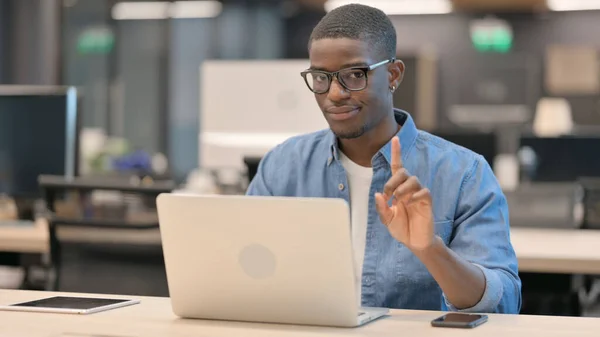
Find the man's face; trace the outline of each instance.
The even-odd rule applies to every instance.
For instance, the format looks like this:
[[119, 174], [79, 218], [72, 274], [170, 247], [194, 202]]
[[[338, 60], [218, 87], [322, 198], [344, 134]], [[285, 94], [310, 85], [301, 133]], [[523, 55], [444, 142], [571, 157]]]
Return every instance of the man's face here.
[[[359, 91], [351, 91], [343, 87], [336, 78], [332, 79], [329, 91], [322, 94], [315, 94], [316, 99], [331, 129], [337, 137], [349, 139], [359, 137], [379, 124], [389, 113], [392, 107], [390, 87], [394, 79], [392, 74], [389, 70], [390, 65], [384, 65], [367, 73], [367, 87]], [[313, 41], [310, 50], [309, 56], [312, 70], [321, 70], [332, 72], [356, 66], [369, 66], [385, 60], [370, 48], [369, 44], [363, 41], [343, 38], [323, 39]]]

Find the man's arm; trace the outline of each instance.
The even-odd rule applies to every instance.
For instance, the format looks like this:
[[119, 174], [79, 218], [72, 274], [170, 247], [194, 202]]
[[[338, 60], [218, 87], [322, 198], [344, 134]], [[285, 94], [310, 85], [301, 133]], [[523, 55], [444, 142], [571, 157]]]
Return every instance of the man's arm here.
[[376, 206], [381, 220], [392, 236], [411, 250], [424, 264], [444, 292], [444, 304], [449, 310], [460, 311], [518, 313], [521, 305], [520, 282], [517, 271], [517, 260], [510, 241], [508, 213], [506, 200], [491, 169], [481, 156], [477, 157], [469, 171], [462, 180], [458, 195], [453, 235], [449, 247], [445, 246], [435, 233], [431, 192], [421, 185], [417, 177], [412, 175], [403, 167], [399, 139], [395, 136], [392, 141], [391, 166], [392, 176], [385, 185], [383, 193], [375, 193]]
[[[445, 306], [452, 311], [519, 313], [521, 305], [521, 282], [518, 275], [517, 259], [510, 240], [510, 231], [508, 209], [506, 199], [489, 165], [480, 156], [474, 164], [471, 173], [466, 176], [461, 186], [457, 207], [457, 214], [454, 225], [454, 233], [448, 248], [436, 244], [430, 253], [425, 253], [422, 259], [443, 290]], [[474, 301], [476, 294], [480, 294], [478, 300]], [[484, 287], [479, 283], [484, 280]]]
[[486, 278], [483, 271], [471, 263], [462, 258], [445, 245], [441, 238], [436, 237], [434, 242], [428, 249], [421, 251], [414, 251], [415, 254], [426, 267], [438, 284], [444, 293], [445, 298], [448, 302], [453, 304], [453, 309], [457, 310], [470, 308], [476, 306], [481, 300], [484, 295], [486, 288]]

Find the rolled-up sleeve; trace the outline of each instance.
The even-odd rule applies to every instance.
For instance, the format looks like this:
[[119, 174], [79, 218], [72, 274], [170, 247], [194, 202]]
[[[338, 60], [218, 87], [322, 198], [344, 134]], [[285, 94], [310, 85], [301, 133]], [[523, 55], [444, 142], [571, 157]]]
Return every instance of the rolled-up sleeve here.
[[479, 302], [474, 307], [459, 310], [450, 303], [444, 294], [444, 304], [448, 310], [453, 311], [517, 314], [521, 307], [521, 283], [518, 273], [518, 267], [517, 258], [510, 240], [510, 227], [507, 201], [490, 167], [484, 159], [479, 156], [470, 171], [465, 177], [462, 183], [458, 200], [453, 236], [448, 247], [465, 259], [481, 269], [485, 277], [485, 291]]

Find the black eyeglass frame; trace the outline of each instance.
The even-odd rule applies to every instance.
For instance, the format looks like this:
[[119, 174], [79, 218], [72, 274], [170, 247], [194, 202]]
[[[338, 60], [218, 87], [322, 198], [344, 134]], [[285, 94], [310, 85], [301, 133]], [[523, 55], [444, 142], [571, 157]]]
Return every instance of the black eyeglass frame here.
[[[330, 72], [319, 70], [314, 70], [308, 69], [300, 73], [310, 91], [316, 94], [322, 94], [327, 93], [330, 89], [334, 76], [338, 81], [346, 90], [351, 91], [361, 91], [365, 89], [368, 85], [368, 72], [369, 72], [379, 67], [397, 61], [394, 57], [368, 66], [360, 67], [352, 67], [341, 69], [335, 72]], [[354, 89], [348, 88], [346, 84], [339, 78], [338, 73], [350, 70], [360, 70], [364, 73], [365, 79], [365, 87], [358, 89]], [[312, 89], [309, 83], [307, 76], [308, 74], [312, 74], [317, 73], [325, 75], [328, 77], [329, 84], [326, 90], [322, 91], [316, 91]]]

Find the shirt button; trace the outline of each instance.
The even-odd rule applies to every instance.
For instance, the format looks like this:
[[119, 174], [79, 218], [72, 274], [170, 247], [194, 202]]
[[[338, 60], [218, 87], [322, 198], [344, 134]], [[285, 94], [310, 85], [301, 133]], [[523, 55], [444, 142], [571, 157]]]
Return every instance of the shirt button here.
[[342, 191], [343, 191], [345, 187], [344, 184], [340, 183], [338, 186], [339, 190]]

